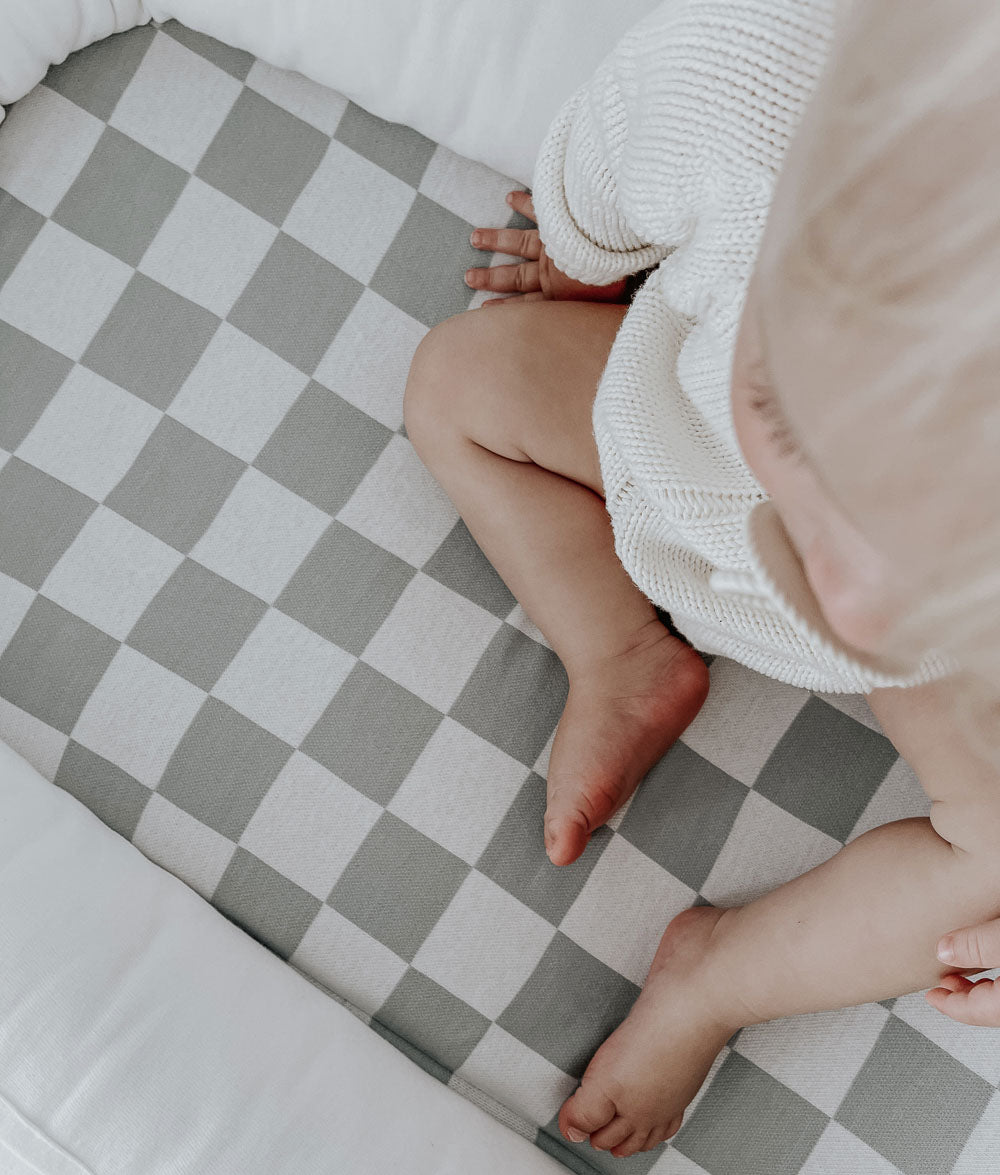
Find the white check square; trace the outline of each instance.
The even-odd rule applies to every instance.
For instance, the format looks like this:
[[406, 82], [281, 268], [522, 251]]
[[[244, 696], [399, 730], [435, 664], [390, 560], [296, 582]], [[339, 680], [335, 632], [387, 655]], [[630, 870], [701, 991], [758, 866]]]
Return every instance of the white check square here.
[[220, 447], [248, 462], [253, 461], [308, 382], [307, 377], [268, 349], [226, 322], [222, 322], [192, 371], [170, 405], [168, 414]]
[[419, 569], [428, 561], [455, 526], [457, 514], [454, 505], [423, 463], [408, 439], [394, 434], [349, 499], [337, 513], [337, 519], [380, 546]]
[[473, 866], [489, 843], [524, 782], [526, 768], [501, 750], [445, 715], [388, 805], [388, 810]]
[[374, 939], [350, 921], [325, 904], [320, 909], [289, 961], [364, 1012], [370, 1014], [376, 1011], [386, 1000], [407, 970], [407, 963], [388, 948]]
[[47, 220], [0, 291], [0, 318], [70, 358], [79, 359], [123, 292], [134, 271], [128, 265], [51, 221]]
[[459, 1077], [523, 1115], [530, 1122], [541, 1125], [551, 1120], [577, 1084], [576, 1080], [495, 1024], [491, 1024], [468, 1058], [456, 1072]]
[[0, 571], [0, 655], [1, 655], [20, 625], [35, 598], [36, 593], [33, 589]]
[[483, 608], [421, 572], [417, 572], [409, 582], [380, 628], [365, 648], [364, 660], [444, 713], [451, 708], [502, 622]]
[[238, 843], [317, 898], [325, 902], [338, 878], [381, 814], [382, 808], [307, 756], [296, 751], [286, 763], [252, 817]]
[[251, 211], [196, 177], [192, 176], [140, 261], [139, 270], [172, 290], [224, 318], [230, 311], [273, 242], [278, 230]]
[[213, 895], [235, 852], [235, 844], [209, 826], [154, 791], [146, 804], [132, 838], [134, 845], [154, 862], [186, 883], [209, 902]]
[[67, 735], [0, 697], [0, 729], [3, 733], [3, 742], [19, 754], [45, 778], [51, 782], [55, 779], [61, 759], [69, 740]]
[[405, 219], [415, 197], [415, 189], [335, 139], [331, 141], [323, 159], [291, 209], [283, 224], [284, 231], [365, 285], [370, 281]]
[[216, 573], [271, 603], [277, 598], [299, 565], [331, 522], [329, 516], [250, 466], [242, 475], [208, 529], [192, 550], [191, 556]]
[[357, 659], [281, 612], [269, 608], [212, 690], [214, 695], [291, 745], [297, 747], [317, 721], [356, 663]]
[[156, 408], [86, 368], [75, 366], [17, 450], [17, 456], [100, 502], [126, 474], [163, 415]]
[[551, 924], [483, 875], [472, 869], [414, 958], [413, 966], [486, 1016], [495, 1019], [511, 1001], [534, 970], [556, 932]]
[[742, 1029], [734, 1047], [736, 1051], [830, 1116], [835, 1114], [849, 1088], [867, 1059], [889, 1016], [888, 1011], [877, 1003], [863, 1005], [805, 1016], [788, 1017]]
[[72, 732], [75, 740], [121, 768], [148, 787], [156, 787], [170, 758], [207, 696], [202, 690], [126, 645], [122, 644], [87, 702]]
[[[316, 380], [395, 432], [403, 423], [403, 400], [401, 392], [405, 386], [414, 352], [429, 328], [372, 290], [365, 287], [313, 374]], [[372, 339], [379, 339], [378, 347], [372, 347]]]
[[236, 79], [166, 34], [158, 33], [109, 119], [109, 124], [158, 154], [190, 172], [194, 170], [237, 99], [243, 86]]
[[615, 835], [607, 845], [579, 894], [559, 925], [562, 931], [591, 954], [639, 986], [643, 984], [665, 928], [672, 917], [694, 904], [697, 894], [649, 858], [623, 837]]
[[801, 820], [756, 792], [750, 790], [701, 890], [703, 896], [714, 905], [726, 907], [749, 902], [820, 864], [841, 848], [841, 843]]
[[104, 129], [101, 121], [61, 95], [44, 86], [38, 86], [8, 109], [0, 139], [0, 187], [41, 214], [50, 216], [85, 164]]
[[104, 506], [98, 506], [42, 585], [40, 593], [119, 640], [124, 640], [152, 599], [181, 563], [183, 556], [173, 548]]
[[294, 71], [279, 68], [257, 59], [246, 77], [246, 85], [297, 117], [329, 135], [333, 135], [349, 102], [345, 96]]

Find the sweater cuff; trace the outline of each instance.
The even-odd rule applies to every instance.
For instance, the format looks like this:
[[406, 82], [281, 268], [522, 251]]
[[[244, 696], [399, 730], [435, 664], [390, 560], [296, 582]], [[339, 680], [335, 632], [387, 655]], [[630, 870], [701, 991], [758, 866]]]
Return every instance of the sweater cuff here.
[[532, 200], [541, 241], [556, 267], [570, 278], [591, 285], [605, 285], [654, 266], [672, 251], [670, 247], [646, 243], [627, 225], [619, 206], [617, 188], [602, 138], [594, 124], [588, 83], [574, 92], [557, 113], [540, 148], [533, 175]]

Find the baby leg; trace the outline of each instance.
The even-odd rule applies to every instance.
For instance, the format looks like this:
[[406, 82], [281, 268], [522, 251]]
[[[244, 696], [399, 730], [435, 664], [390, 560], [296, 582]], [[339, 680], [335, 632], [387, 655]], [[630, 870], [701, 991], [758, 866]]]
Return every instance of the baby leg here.
[[877, 691], [869, 699], [882, 727], [916, 772], [933, 803], [930, 817], [898, 820], [862, 834], [821, 865], [747, 905], [725, 910], [703, 907], [686, 910], [668, 926], [645, 985], [628, 1018], [595, 1054], [577, 1090], [560, 1111], [560, 1125], [571, 1139], [589, 1135], [591, 1144], [621, 1157], [652, 1146], [676, 1133], [684, 1110], [724, 1042], [738, 1027], [781, 1017], [860, 1004], [933, 986], [948, 969], [934, 956], [938, 937], [954, 926], [971, 925], [1000, 913], [1000, 778], [996, 767], [977, 758], [952, 724], [947, 700], [954, 683], [942, 682], [910, 689]]
[[626, 306], [578, 301], [538, 301], [459, 313], [430, 330], [415, 352], [405, 392], [404, 415], [408, 438], [455, 505], [478, 544], [562, 661], [570, 683], [567, 702], [556, 733], [549, 765], [545, 841], [552, 863], [565, 865], [581, 855], [590, 833], [611, 816], [692, 720], [707, 694], [707, 671], [699, 655], [669, 632], [616, 557], [591, 424], [592, 400]]

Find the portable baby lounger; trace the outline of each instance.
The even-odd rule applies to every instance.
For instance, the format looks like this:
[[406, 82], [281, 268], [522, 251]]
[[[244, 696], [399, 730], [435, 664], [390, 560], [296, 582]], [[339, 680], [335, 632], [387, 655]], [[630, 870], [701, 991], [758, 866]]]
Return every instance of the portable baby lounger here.
[[572, 867], [551, 867], [540, 837], [549, 746], [567, 692], [564, 669], [493, 570], [404, 435], [401, 404], [410, 358], [427, 328], [482, 301], [461, 279], [483, 256], [467, 242], [473, 225], [521, 224], [503, 202], [508, 188], [527, 184], [548, 119], [651, 3], [335, 2], [0, 3], [0, 236], [0, 742], [0, 1172], [36, 1175], [450, 1175], [570, 1171], [702, 1175], [873, 1175], [992, 1171], [1000, 1142], [999, 1034], [948, 1022], [917, 996], [745, 1029], [729, 1042], [672, 1144], [624, 1161], [563, 1140], [554, 1119], [591, 1055], [635, 999], [666, 921], [693, 902], [741, 903], [818, 863], [869, 826], [927, 810], [923, 793], [858, 697], [808, 694], [716, 658], [709, 701], [693, 725]]

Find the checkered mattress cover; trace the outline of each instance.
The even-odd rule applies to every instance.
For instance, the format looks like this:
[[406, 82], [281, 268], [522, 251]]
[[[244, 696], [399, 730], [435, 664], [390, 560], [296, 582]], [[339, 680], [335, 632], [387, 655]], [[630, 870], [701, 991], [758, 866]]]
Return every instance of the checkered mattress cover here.
[[953, 1024], [915, 996], [743, 1029], [728, 1042], [673, 1143], [625, 1161], [562, 1142], [555, 1116], [596, 1048], [630, 1008], [668, 918], [693, 903], [739, 904], [816, 865], [870, 826], [928, 810], [923, 793], [860, 697], [809, 694], [716, 658], [709, 701], [695, 722], [572, 867], [551, 867], [541, 842], [546, 764], [568, 685], [560, 662], [493, 570], [404, 435], [401, 399], [412, 350], [431, 325], [483, 301], [462, 283], [463, 269], [484, 259], [467, 242], [473, 224], [525, 224], [502, 201], [512, 181], [310, 83], [174, 24], [136, 29], [76, 53], [8, 113], [0, 144], [0, 737], [232, 920], [347, 1005], [416, 1062], [575, 1170], [665, 1175], [968, 1175], [994, 1169], [1000, 1141], [1000, 1033]]

